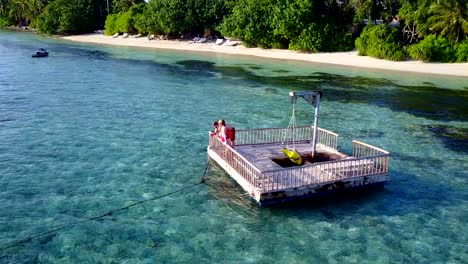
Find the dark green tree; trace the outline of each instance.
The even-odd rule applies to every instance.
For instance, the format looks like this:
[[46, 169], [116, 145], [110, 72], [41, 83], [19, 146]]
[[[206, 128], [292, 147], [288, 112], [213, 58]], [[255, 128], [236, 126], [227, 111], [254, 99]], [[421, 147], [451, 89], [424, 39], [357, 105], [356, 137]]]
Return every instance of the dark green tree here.
[[180, 0], [150, 0], [147, 6], [147, 12], [145, 12], [145, 19], [148, 19], [147, 24], [148, 26], [147, 31], [154, 33], [159, 33], [169, 35], [174, 35], [179, 33], [187, 28], [186, 21], [186, 4], [185, 6], [186, 1]]
[[112, 13], [121, 13], [129, 11], [133, 6], [140, 4], [144, 4], [146, 2], [143, 0], [113, 0], [112, 3]]
[[185, 21], [189, 32], [194, 33], [202, 33], [206, 29], [215, 29], [222, 21], [224, 17], [230, 13], [233, 6], [233, 0], [186, 0], [186, 8]]
[[76, 34], [90, 32], [94, 30], [98, 16], [95, 12], [93, 0], [55, 0], [47, 6], [42, 14], [38, 17], [37, 24], [37, 28], [40, 33], [53, 34]]
[[274, 7], [274, 13], [271, 21], [274, 35], [283, 46], [287, 48], [291, 40], [298, 38], [300, 35], [310, 31], [314, 27], [309, 27], [314, 18], [314, 3], [310, 0], [279, 0]]
[[233, 13], [222, 21], [224, 22], [220, 25], [219, 29], [223, 35], [236, 38], [242, 39], [245, 46], [257, 46], [265, 48], [272, 48], [278, 41], [273, 34], [272, 20], [274, 13], [275, 3], [269, 0], [240, 0], [233, 9]]

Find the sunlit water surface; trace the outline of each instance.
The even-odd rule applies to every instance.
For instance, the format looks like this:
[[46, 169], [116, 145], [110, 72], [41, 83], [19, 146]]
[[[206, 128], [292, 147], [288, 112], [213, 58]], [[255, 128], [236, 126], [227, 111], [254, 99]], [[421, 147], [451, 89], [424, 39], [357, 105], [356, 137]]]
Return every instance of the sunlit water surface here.
[[[468, 261], [468, 190], [467, 181], [468, 159], [468, 78], [419, 75], [236, 56], [87, 45], [73, 43], [27, 34], [0, 31], [0, 218], [0, 263], [161, 263], [165, 262], [218, 263], [462, 263]], [[167, 197], [114, 213], [99, 220], [78, 224], [7, 249], [15, 242], [58, 227], [93, 217], [138, 201], [158, 196], [200, 181], [206, 162], [207, 131], [212, 121], [223, 117], [238, 128], [287, 127], [291, 111], [288, 90], [321, 89], [326, 93], [322, 103], [320, 126], [340, 133], [342, 150], [349, 151], [352, 137], [392, 151], [391, 182], [381, 191], [320, 201], [260, 208], [216, 165], [208, 171], [208, 185], [200, 185]], [[311, 124], [312, 107], [300, 101], [297, 116], [299, 125]], [[48, 58], [34, 59], [30, 54], [41, 46], [52, 52]]]

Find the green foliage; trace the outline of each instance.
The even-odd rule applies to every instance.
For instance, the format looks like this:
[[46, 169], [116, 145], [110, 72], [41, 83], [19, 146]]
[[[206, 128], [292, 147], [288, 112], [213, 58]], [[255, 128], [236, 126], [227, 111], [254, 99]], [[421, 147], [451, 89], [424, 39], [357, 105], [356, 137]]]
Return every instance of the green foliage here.
[[231, 15], [223, 20], [223, 22], [218, 29], [220, 30], [223, 35], [242, 39], [246, 47], [257, 46], [264, 48], [270, 48], [275, 45], [280, 45], [278, 39], [273, 35], [272, 18], [274, 7], [274, 2], [267, 0], [239, 0], [236, 6], [235, 6]]
[[377, 26], [369, 25], [362, 32], [360, 37], [356, 39], [356, 46], [360, 55], [363, 56], [367, 55], [381, 59], [384, 59], [400, 61], [405, 59], [405, 54], [404, 50], [401, 45], [401, 40], [400, 31], [397, 29], [393, 29], [386, 25], [379, 25]]
[[[427, 61], [467, 61], [467, 43], [461, 41], [468, 36], [468, 0], [356, 0], [344, 1], [326, 0], [322, 1], [310, 0], [150, 0], [148, 4], [143, 0], [111, 0], [112, 13], [105, 21], [105, 34], [126, 33], [162, 34], [175, 37], [182, 33], [201, 34], [207, 29], [218, 29], [225, 36], [241, 39], [246, 47], [283, 48], [307, 52], [334, 51], [347, 51], [357, 47], [360, 55], [365, 55], [394, 60], [404, 60], [407, 51], [415, 58]], [[98, 25], [102, 26], [102, 19], [105, 14], [106, 0], [0, 0], [0, 26], [15, 23], [36, 26], [41, 33], [55, 34], [82, 33], [92, 31]], [[383, 25], [366, 27], [356, 40], [362, 27], [362, 19], [381, 19], [385, 21]], [[399, 14], [401, 28], [393, 29], [386, 25], [393, 16]], [[418, 44], [406, 48], [402, 46], [414, 43], [421, 40]]]
[[399, 16], [404, 22], [404, 26], [407, 42], [411, 44], [420, 38], [433, 34], [444, 36], [453, 43], [458, 42], [468, 35], [468, 2], [464, 0], [400, 0], [403, 4], [399, 10]]
[[78, 34], [92, 31], [94, 29], [95, 21], [95, 15], [94, 11], [93, 0], [55, 0], [46, 7], [44, 12], [37, 18], [37, 28], [40, 33], [53, 34]]
[[8, 14], [8, 0], [0, 0], [0, 17], [6, 17]]
[[331, 24], [326, 24], [322, 26], [325, 38], [325, 44], [320, 51], [334, 52], [335, 51], [349, 51], [354, 49], [354, 40], [351, 33], [347, 29], [346, 27], [338, 26]]
[[163, 31], [159, 28], [159, 24], [157, 18], [154, 17], [152, 12], [147, 8], [145, 8], [142, 14], [137, 15], [135, 19], [135, 27], [139, 33], [148, 33], [152, 32], [153, 33], [158, 33]]
[[8, 14], [11, 20], [14, 20], [18, 25], [22, 25], [31, 21], [33, 17], [32, 18], [31, 9], [30, 11], [28, 0], [10, 0], [8, 3], [8, 7], [9, 9]]
[[412, 45], [408, 48], [408, 52], [411, 58], [418, 60], [422, 60], [426, 62], [434, 61], [443, 62], [452, 62], [456, 61], [455, 53], [456, 51], [453, 46], [447, 38], [441, 36], [429, 35], [424, 39], [417, 44]]
[[398, 13], [398, 17], [402, 20], [404, 28], [403, 29], [404, 40], [406, 44], [411, 44], [417, 41], [419, 37], [423, 37], [426, 30], [424, 22], [426, 19], [427, 13], [426, 11], [428, 7], [425, 0], [420, 0], [416, 1], [410, 0], [399, 0], [403, 3]]
[[378, 17], [377, 1], [369, 0], [365, 0], [363, 1], [356, 1], [356, 6], [355, 4], [356, 11], [355, 22], [360, 24], [362, 20], [365, 19], [371, 20], [379, 18]]
[[112, 13], [116, 14], [117, 13], [124, 13], [128, 11], [133, 7], [137, 5], [144, 4], [144, 0], [113, 0], [112, 3]]
[[430, 31], [441, 35], [446, 37], [453, 43], [457, 42], [462, 39], [468, 34], [468, 2], [465, 0], [446, 0], [442, 1], [438, 1], [432, 4], [429, 9], [429, 13], [430, 17], [426, 20]]
[[456, 50], [456, 54], [455, 54], [457, 63], [458, 62], [468, 62], [468, 40], [465, 40], [457, 45]]
[[308, 52], [316, 52], [322, 50], [325, 44], [325, 38], [324, 33], [317, 24], [311, 23], [308, 28], [304, 29], [300, 35], [291, 41], [289, 48], [293, 50]]
[[185, 18], [186, 12], [183, 0], [150, 0], [147, 7], [148, 11], [144, 14], [148, 15], [148, 31], [150, 32], [168, 34], [175, 34], [186, 29], [186, 23]]
[[7, 17], [0, 16], [0, 27], [5, 27], [9, 26], [13, 24], [13, 22]]
[[369, 21], [373, 21], [379, 19], [388, 20], [386, 21], [391, 21], [392, 17], [398, 13], [398, 10], [401, 4], [404, 0], [381, 0], [377, 1], [373, 0], [353, 0], [349, 2], [351, 2], [351, 7], [355, 10], [354, 23], [358, 24], [362, 23], [363, 19], [368, 19]]
[[48, 3], [50, 1], [46, 0], [28, 0], [29, 8], [29, 12], [31, 20], [28, 22], [30, 22], [29, 26], [35, 28], [36, 24], [36, 20], [39, 15], [41, 14]]
[[118, 32], [121, 33], [133, 33], [133, 20], [130, 12], [126, 12], [124, 13], [119, 13], [116, 20], [116, 27]]
[[112, 35], [119, 32], [117, 25], [117, 21], [119, 14], [111, 14], [107, 16], [105, 23], [105, 35]]
[[307, 29], [309, 24], [312, 22], [313, 12], [314, 14], [313, 6], [313, 2], [308, 0], [279, 0], [277, 4], [274, 5], [274, 9], [273, 16], [271, 21], [271, 25], [273, 29], [273, 34], [278, 37], [287, 41], [291, 40], [297, 37], [302, 34], [308, 35], [305, 31], [311, 31]]
[[0, 17], [7, 17], [11, 21], [18, 25], [28, 25], [33, 26], [36, 19], [41, 13], [49, 1], [47, 0], [0, 0]]
[[350, 29], [346, 24], [352, 20], [352, 10], [348, 5], [338, 6], [335, 1], [291, 0], [239, 0], [233, 10], [232, 14], [224, 20], [219, 29], [226, 36], [242, 39], [246, 47], [257, 46], [264, 48], [289, 48], [294, 50], [310, 52], [325, 51], [349, 50], [355, 47]]
[[141, 16], [145, 9], [145, 4], [141, 4], [137, 5], [133, 5], [128, 11], [116, 14], [110, 14], [107, 18], [105, 24], [105, 35], [112, 35], [116, 33], [130, 33], [143, 32], [144, 30], [139, 31], [136, 25], [138, 20], [141, 19]]
[[186, 0], [186, 7], [185, 20], [189, 28], [186, 28], [190, 31], [194, 29], [199, 31], [203, 31], [205, 29], [214, 29], [222, 22], [223, 18], [231, 12], [233, 6], [233, 2], [238, 0]]

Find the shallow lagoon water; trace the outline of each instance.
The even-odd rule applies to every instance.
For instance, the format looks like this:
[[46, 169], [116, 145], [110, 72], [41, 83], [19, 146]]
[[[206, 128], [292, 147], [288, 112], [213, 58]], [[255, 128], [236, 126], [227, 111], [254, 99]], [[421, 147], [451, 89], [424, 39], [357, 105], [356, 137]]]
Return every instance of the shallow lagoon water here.
[[[383, 190], [327, 200], [262, 208], [256, 206], [219, 167], [211, 166], [207, 183], [161, 199], [115, 213], [99, 220], [71, 226], [8, 249], [0, 250], [0, 263], [150, 263], [195, 262], [260, 263], [282, 262], [289, 263], [465, 263], [468, 259], [468, 201], [467, 177], [468, 165], [468, 78], [399, 73], [219, 54], [190, 53], [77, 44], [35, 35], [0, 31], [0, 38], [0, 249], [22, 239], [71, 223], [102, 214], [138, 201], [158, 196], [199, 181], [205, 168], [207, 133], [213, 120], [223, 117], [238, 128], [283, 127], [288, 125], [291, 108], [287, 95], [289, 90], [324, 89], [320, 126], [341, 133], [340, 146], [349, 151], [353, 137], [391, 151], [391, 181]], [[312, 108], [302, 101], [298, 106], [297, 118], [300, 125], [311, 124]], [[29, 56], [38, 47], [46, 47], [51, 53], [48, 58], [33, 59]]]

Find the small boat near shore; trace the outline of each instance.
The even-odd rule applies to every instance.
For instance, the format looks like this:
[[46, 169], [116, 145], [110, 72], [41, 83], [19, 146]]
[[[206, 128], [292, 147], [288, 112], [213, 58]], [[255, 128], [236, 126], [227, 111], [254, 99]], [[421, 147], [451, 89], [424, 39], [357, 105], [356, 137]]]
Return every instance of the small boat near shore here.
[[34, 57], [47, 57], [49, 54], [50, 53], [46, 50], [42, 48], [38, 50], [31, 56]]

